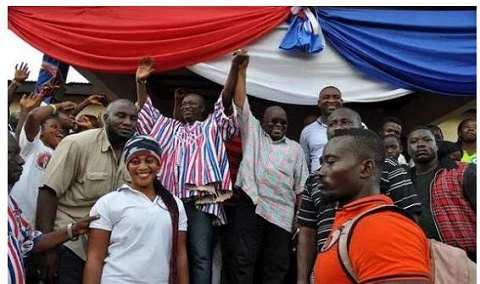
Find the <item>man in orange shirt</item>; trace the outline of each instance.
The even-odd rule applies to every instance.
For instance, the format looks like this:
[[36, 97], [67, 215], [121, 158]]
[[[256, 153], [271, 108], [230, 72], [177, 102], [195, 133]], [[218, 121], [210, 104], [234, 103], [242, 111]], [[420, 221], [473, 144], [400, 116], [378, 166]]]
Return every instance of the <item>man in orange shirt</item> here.
[[[338, 240], [335, 236], [338, 228], [347, 221], [372, 208], [382, 205], [393, 205], [392, 200], [388, 197], [380, 194], [380, 180], [381, 170], [380, 166], [384, 160], [383, 142], [374, 132], [364, 129], [343, 129], [337, 131], [325, 146], [321, 163], [320, 180], [324, 187], [322, 193], [323, 197], [342, 206], [336, 213], [332, 233], [317, 257], [314, 269], [315, 283], [348, 283], [352, 282], [342, 266], [338, 253]], [[349, 256], [355, 273], [360, 283], [382, 283], [386, 282], [417, 283], [430, 283], [431, 275], [428, 243], [422, 229], [414, 222], [401, 214], [389, 210], [363, 217], [354, 228], [349, 243]]]

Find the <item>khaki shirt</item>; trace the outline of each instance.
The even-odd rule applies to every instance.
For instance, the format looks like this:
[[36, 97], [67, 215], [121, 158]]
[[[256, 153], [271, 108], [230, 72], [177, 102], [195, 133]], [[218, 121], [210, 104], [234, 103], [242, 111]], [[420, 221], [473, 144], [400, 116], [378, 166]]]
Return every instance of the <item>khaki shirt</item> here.
[[[85, 131], [64, 138], [58, 146], [47, 167], [45, 173], [44, 184], [56, 191], [58, 203], [54, 227], [55, 231], [88, 215], [92, 207], [100, 197], [118, 188], [124, 183], [130, 183], [131, 180], [122, 158], [118, 161], [107, 137], [106, 130], [104, 128]], [[86, 259], [87, 238], [84, 234], [76, 241], [68, 241], [64, 245], [69, 248], [81, 258]]]

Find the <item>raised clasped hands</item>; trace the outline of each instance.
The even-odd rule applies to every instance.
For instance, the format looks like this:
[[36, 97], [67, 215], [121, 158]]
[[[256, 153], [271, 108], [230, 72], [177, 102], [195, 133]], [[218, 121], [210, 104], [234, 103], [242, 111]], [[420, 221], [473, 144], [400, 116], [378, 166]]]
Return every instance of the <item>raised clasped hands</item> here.
[[240, 49], [233, 53], [232, 65], [235, 66], [240, 69], [246, 69], [247, 65], [248, 65], [249, 59], [248, 51], [243, 49]]

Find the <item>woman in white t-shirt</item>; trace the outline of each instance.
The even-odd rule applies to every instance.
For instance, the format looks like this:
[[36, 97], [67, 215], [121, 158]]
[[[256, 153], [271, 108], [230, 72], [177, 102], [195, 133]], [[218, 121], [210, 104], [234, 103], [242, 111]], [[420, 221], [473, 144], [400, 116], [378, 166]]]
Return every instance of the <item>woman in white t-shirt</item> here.
[[130, 185], [125, 185], [99, 199], [92, 209], [90, 215], [99, 214], [101, 218], [90, 224], [90, 229], [86, 262], [84, 272], [83, 283], [170, 283], [189, 283], [186, 243], [187, 219], [182, 202], [163, 187], [156, 177], [160, 169], [160, 148], [157, 142], [149, 136], [140, 135], [132, 138], [127, 142], [124, 148], [124, 157], [126, 166], [132, 180]]

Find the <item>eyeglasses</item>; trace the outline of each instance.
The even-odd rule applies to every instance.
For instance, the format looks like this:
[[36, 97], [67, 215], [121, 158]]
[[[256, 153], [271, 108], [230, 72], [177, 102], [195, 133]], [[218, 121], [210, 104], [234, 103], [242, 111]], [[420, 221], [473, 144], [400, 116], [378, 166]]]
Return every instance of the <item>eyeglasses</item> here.
[[275, 118], [271, 120], [271, 124], [275, 125], [276, 124], [280, 123], [283, 127], [284, 126], [288, 123], [287, 122], [285, 119], [279, 119]]

